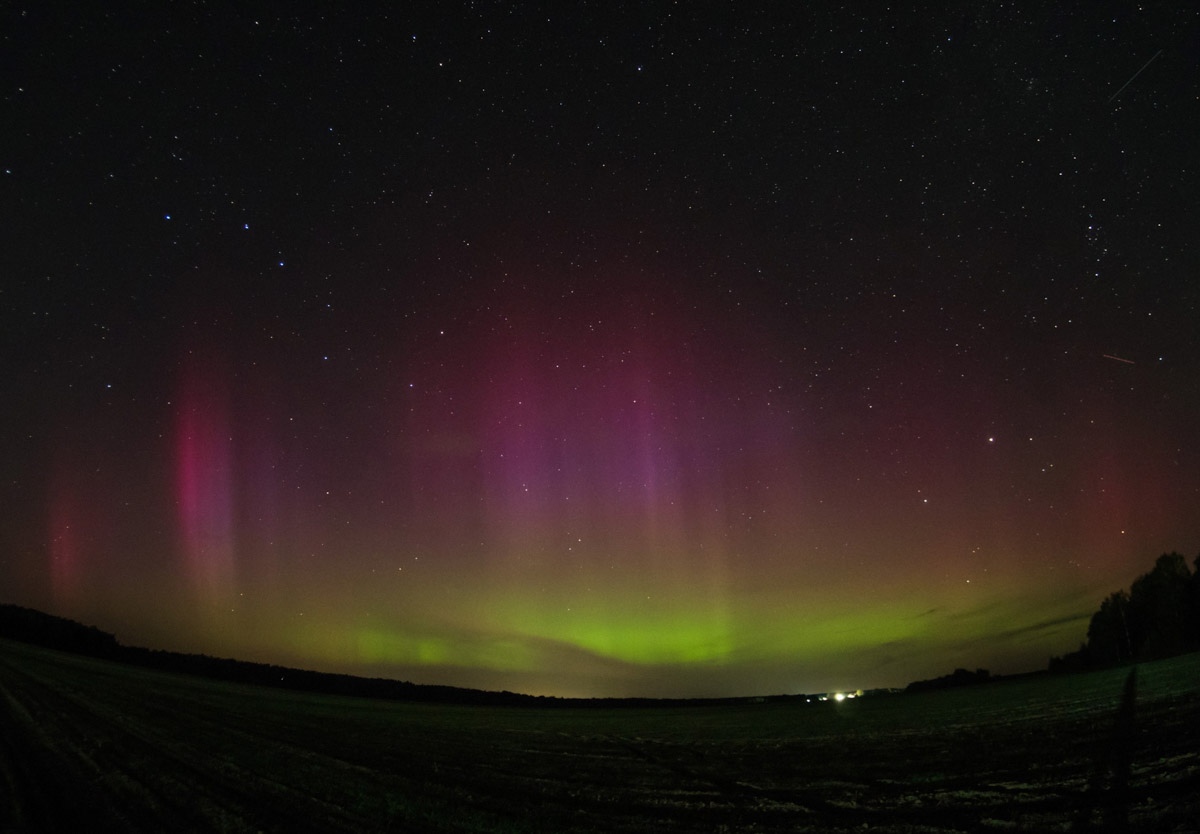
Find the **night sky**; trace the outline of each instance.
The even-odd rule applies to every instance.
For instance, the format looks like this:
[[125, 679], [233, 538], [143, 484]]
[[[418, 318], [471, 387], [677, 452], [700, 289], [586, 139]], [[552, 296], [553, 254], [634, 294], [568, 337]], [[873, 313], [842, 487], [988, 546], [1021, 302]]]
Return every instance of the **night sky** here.
[[1200, 552], [1200, 14], [1188, 3], [984, 3], [739, 5], [711, 15], [690, 4], [478, 3], [323, 14], [222, 3], [6, 4], [0, 16], [0, 502], [0, 599], [95, 624], [129, 644], [408, 680], [567, 696], [747, 695], [895, 686], [965, 667], [1017, 673], [1078, 647], [1099, 601], [1149, 569], [1162, 551]]

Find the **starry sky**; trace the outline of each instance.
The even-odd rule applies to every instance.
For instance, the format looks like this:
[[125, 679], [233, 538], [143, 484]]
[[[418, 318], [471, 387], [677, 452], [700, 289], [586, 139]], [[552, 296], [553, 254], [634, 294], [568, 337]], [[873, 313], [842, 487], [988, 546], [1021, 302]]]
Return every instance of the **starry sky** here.
[[1149, 569], [1161, 551], [1200, 552], [1199, 164], [1200, 13], [1183, 3], [981, 3], [743, 5], [705, 12], [690, 4], [522, 3], [300, 5], [203, 3], [7, 4], [0, 14], [0, 341], [0, 598], [97, 625], [129, 644], [400, 679], [563, 696], [711, 696], [897, 686], [962, 667], [1024, 672], [1078, 646], [1099, 601]]

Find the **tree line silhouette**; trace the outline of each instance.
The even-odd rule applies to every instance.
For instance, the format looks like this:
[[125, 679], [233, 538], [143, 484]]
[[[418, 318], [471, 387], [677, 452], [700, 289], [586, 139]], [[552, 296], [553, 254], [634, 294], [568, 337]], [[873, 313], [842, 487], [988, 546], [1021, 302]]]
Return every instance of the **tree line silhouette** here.
[[1128, 591], [1122, 590], [1112, 593], [1092, 616], [1085, 641], [1077, 651], [1050, 660], [1049, 671], [1056, 672], [1103, 668], [1140, 661], [1158, 659], [1200, 650], [1200, 555], [1195, 560], [1196, 572], [1190, 570], [1184, 557], [1176, 552], [1160, 555], [1151, 571], [1136, 578]]
[[[326, 693], [459, 704], [480, 703], [518, 705], [586, 705], [713, 704], [742, 702], [745, 698], [659, 699], [565, 699], [506, 692], [494, 692], [296, 669], [266, 664], [122, 645], [111, 633], [67, 619], [11, 604], [0, 604], [0, 636], [59, 650], [151, 668], [244, 683]], [[1103, 668], [1200, 650], [1200, 556], [1195, 560], [1196, 572], [1190, 570], [1184, 557], [1174, 551], [1159, 557], [1151, 571], [1135, 579], [1129, 591], [1120, 590], [1107, 597], [1091, 618], [1085, 641], [1077, 651], [1049, 660], [1050, 673]], [[972, 672], [959, 668], [952, 676], [910, 683], [907, 692], [991, 682], [1008, 676], [993, 676], [983, 669]], [[755, 700], [789, 700], [806, 696], [792, 695]]]
[[0, 603], [0, 637], [57, 650], [156, 670], [187, 674], [210, 679], [315, 693], [446, 704], [584, 707], [704, 706], [740, 703], [747, 701], [804, 700], [806, 695], [784, 695], [761, 698], [568, 698], [476, 689], [315, 671], [206, 655], [158, 650], [121, 644], [114, 635], [76, 621], [16, 605]]
[[518, 704], [538, 701], [537, 697], [508, 692], [486, 692], [458, 687], [416, 684], [403, 681], [320, 672], [197, 654], [157, 650], [120, 644], [114, 635], [69, 619], [10, 604], [0, 604], [0, 636], [57, 650], [159, 670], [189, 674], [212, 679], [313, 692], [430, 702], [465, 704], [475, 703]]

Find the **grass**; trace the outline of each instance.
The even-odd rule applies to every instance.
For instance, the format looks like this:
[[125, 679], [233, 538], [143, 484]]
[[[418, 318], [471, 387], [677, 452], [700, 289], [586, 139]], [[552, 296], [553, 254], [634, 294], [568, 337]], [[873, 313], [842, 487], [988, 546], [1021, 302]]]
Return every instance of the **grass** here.
[[1200, 655], [1139, 665], [1133, 717], [1117, 720], [1127, 670], [1017, 680], [973, 688], [811, 705], [783, 702], [710, 707], [580, 709], [433, 705], [295, 693], [172, 675], [0, 641], [0, 792], [15, 800], [0, 804], [0, 831], [462, 831], [466, 832], [733, 831], [1045, 831], [1122, 830], [1195, 831], [1200, 809]]

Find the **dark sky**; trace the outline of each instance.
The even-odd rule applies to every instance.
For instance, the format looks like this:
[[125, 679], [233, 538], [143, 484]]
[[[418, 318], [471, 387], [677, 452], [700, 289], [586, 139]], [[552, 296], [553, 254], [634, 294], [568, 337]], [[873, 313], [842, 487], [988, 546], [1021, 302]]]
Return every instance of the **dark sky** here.
[[894, 685], [968, 666], [1023, 672], [1078, 646], [1098, 601], [1149, 569], [1161, 551], [1200, 552], [1199, 130], [1200, 14], [1187, 3], [971, 4], [773, 4], [705, 13], [690, 4], [361, 4], [325, 13], [213, 3], [8, 4], [0, 15], [0, 321], [4, 355], [0, 384], [0, 598], [93, 623], [134, 644], [414, 680], [563, 695], [755, 694]]

